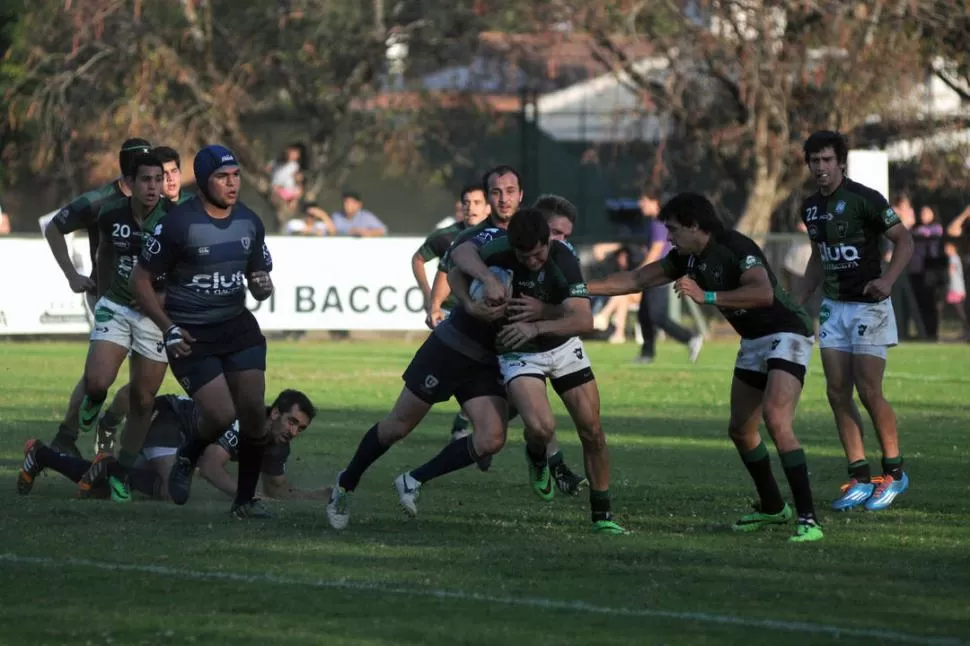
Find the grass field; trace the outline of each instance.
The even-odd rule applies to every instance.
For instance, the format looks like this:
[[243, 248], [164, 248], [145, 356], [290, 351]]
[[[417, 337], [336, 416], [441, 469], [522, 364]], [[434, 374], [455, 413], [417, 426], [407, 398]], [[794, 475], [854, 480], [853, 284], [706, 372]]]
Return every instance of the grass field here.
[[[693, 367], [680, 346], [663, 343], [656, 365], [632, 366], [633, 346], [589, 345], [603, 396], [604, 424], [612, 451], [614, 509], [632, 536], [590, 535], [586, 496], [542, 502], [527, 487], [520, 426], [513, 422], [508, 445], [487, 474], [472, 468], [424, 487], [418, 519], [405, 519], [391, 485], [394, 476], [434, 455], [445, 442], [454, 404], [443, 405], [366, 475], [354, 499], [352, 523], [344, 534], [329, 529], [320, 503], [268, 503], [279, 518], [266, 523], [230, 521], [228, 500], [197, 479], [190, 504], [182, 508], [143, 500], [129, 505], [73, 499], [74, 485], [54, 474], [40, 477], [30, 497], [18, 497], [14, 484], [26, 437], [52, 438], [87, 348], [83, 343], [0, 343], [0, 474], [8, 485], [0, 487], [0, 643], [9, 644], [610, 644], [949, 644], [970, 643], [970, 474], [969, 345], [910, 345], [892, 350], [886, 390], [897, 411], [912, 488], [887, 513], [828, 513], [846, 469], [825, 397], [816, 356], [795, 425], [808, 457], [826, 538], [818, 544], [789, 545], [790, 528], [736, 536], [727, 529], [752, 499], [753, 489], [726, 435], [729, 376], [737, 346], [728, 342], [709, 345]], [[322, 410], [309, 431], [295, 442], [288, 475], [300, 487], [328, 486], [369, 426], [387, 411], [401, 387], [400, 375], [417, 344], [383, 341], [351, 343], [273, 343], [270, 348], [268, 396], [287, 386], [304, 389]], [[560, 406], [560, 440], [571, 464], [581, 465], [579, 444]], [[867, 433], [871, 461], [878, 466], [878, 451], [871, 428]], [[181, 392], [169, 376], [165, 391]]]

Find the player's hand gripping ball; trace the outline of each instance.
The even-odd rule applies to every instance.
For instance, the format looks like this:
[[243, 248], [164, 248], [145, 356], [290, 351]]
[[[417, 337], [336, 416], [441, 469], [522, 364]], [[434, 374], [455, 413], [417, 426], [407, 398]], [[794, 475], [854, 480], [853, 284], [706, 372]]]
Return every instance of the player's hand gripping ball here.
[[[489, 271], [496, 277], [505, 289], [506, 293], [506, 300], [511, 297], [513, 276], [512, 272], [506, 269], [499, 267], [489, 267]], [[469, 288], [469, 295], [474, 302], [479, 303], [483, 301], [485, 297], [485, 283], [475, 278], [472, 282]]]

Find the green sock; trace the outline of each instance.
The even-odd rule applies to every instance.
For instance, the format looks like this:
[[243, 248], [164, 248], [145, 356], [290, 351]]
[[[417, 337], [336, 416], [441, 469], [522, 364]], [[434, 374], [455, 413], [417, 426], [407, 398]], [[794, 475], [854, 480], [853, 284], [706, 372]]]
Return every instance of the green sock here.
[[782, 511], [785, 503], [781, 496], [777, 483], [772, 472], [768, 451], [763, 441], [759, 441], [758, 445], [752, 450], [746, 452], [738, 451], [756, 487], [760, 500], [760, 512], [766, 514], [775, 514]]
[[611, 505], [610, 495], [608, 490], [598, 491], [590, 489], [590, 503], [592, 522], [607, 521], [612, 520]]
[[793, 451], [779, 454], [794, 500], [799, 519], [815, 519], [815, 511], [804, 450], [799, 448]]

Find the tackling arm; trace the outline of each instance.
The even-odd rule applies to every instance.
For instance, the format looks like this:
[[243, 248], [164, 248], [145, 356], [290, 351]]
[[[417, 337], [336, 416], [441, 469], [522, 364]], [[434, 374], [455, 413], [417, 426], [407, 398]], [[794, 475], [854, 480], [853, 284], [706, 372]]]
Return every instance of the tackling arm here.
[[201, 475], [217, 489], [230, 496], [236, 496], [236, 479], [225, 469], [230, 460], [230, 455], [220, 444], [210, 444], [205, 450], [199, 460], [198, 467]]
[[588, 281], [589, 294], [594, 295], [610, 296], [637, 293], [649, 288], [671, 283], [671, 278], [666, 275], [660, 261], [643, 266], [633, 271], [618, 272], [601, 279]]
[[574, 298], [566, 299], [557, 309], [561, 310], [562, 316], [548, 320], [544, 319], [536, 322], [537, 335], [551, 335], [567, 337], [577, 336], [589, 333], [593, 330], [593, 319], [590, 300], [586, 298]]
[[715, 292], [715, 305], [738, 309], [749, 309], [770, 307], [774, 300], [774, 290], [772, 286], [766, 269], [760, 265], [744, 271], [740, 277], [740, 286], [735, 289]]

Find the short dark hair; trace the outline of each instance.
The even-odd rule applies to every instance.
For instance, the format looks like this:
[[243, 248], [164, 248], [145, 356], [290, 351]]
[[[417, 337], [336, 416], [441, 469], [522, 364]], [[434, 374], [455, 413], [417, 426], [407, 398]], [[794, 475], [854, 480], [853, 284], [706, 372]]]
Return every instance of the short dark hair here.
[[151, 152], [152, 147], [149, 141], [139, 138], [129, 138], [123, 142], [119, 154], [119, 166], [123, 176], [128, 177], [132, 176], [134, 169], [131, 165], [135, 157], [140, 154]]
[[542, 194], [536, 201], [531, 208], [545, 212], [547, 217], [558, 216], [565, 217], [574, 225], [578, 217], [578, 211], [574, 204], [567, 199], [559, 195], [553, 194]]
[[481, 192], [486, 195], [488, 194], [481, 185], [477, 184], [468, 184], [463, 186], [460, 193], [460, 200], [464, 201], [466, 195], [470, 193], [477, 192]]
[[156, 167], [163, 170], [163, 165], [160, 159], [152, 152], [148, 153], [139, 153], [134, 156], [129, 163], [129, 172], [125, 174], [126, 178], [134, 179], [140, 167]]
[[281, 392], [267, 410], [267, 413], [274, 409], [282, 413], [288, 412], [295, 406], [302, 412], [312, 421], [316, 414], [316, 409], [307, 395], [300, 391], [293, 389], [286, 389]]
[[173, 148], [166, 146], [160, 146], [153, 149], [153, 152], [163, 164], [174, 161], [177, 168], [181, 169], [181, 158], [178, 152]]
[[686, 192], [678, 194], [668, 201], [661, 209], [658, 218], [662, 223], [672, 220], [685, 227], [697, 226], [701, 231], [712, 234], [717, 234], [724, 231], [724, 225], [711, 202], [705, 196], [695, 193]]
[[835, 153], [838, 163], [843, 166], [847, 164], [848, 148], [848, 143], [846, 139], [842, 134], [832, 131], [824, 130], [813, 133], [805, 142], [803, 147], [805, 163], [809, 162], [810, 155], [819, 153], [825, 149], [831, 147]]
[[550, 232], [545, 213], [535, 208], [527, 208], [516, 212], [509, 223], [507, 231], [509, 242], [512, 248], [519, 251], [527, 252], [532, 251], [539, 244], [548, 245], [550, 236]]
[[516, 169], [509, 165], [498, 165], [485, 172], [482, 178], [482, 189], [487, 197], [489, 190], [489, 181], [492, 176], [501, 176], [507, 174], [513, 174], [516, 178], [520, 191], [522, 188], [522, 180], [520, 175]]

